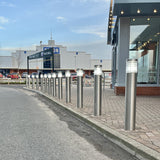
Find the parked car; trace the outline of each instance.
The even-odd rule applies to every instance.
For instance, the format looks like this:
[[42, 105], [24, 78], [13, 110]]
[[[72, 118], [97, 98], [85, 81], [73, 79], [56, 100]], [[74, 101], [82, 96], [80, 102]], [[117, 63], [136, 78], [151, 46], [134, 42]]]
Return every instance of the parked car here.
[[77, 73], [71, 73], [71, 79], [73, 80], [77, 80]]
[[1, 72], [0, 74], [0, 78], [3, 78], [3, 74]]
[[86, 74], [85, 77], [87, 79], [91, 79], [92, 77]]
[[28, 74], [27, 72], [23, 72], [22, 74], [22, 78], [26, 78]]
[[18, 73], [11, 73], [11, 79], [18, 79], [19, 77]]
[[34, 79], [38, 73], [36, 72], [32, 72], [31, 77], [31, 79], [34, 74]]
[[6, 76], [7, 78], [11, 78], [11, 74], [7, 74]]

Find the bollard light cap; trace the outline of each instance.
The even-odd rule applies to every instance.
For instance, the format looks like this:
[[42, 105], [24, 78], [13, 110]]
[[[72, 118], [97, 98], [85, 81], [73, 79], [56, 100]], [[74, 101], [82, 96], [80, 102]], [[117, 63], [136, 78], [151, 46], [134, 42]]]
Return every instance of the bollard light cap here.
[[43, 78], [43, 74], [42, 75], [41, 73], [40, 78]]
[[28, 78], [30, 78], [30, 75], [28, 75]]
[[126, 64], [126, 73], [137, 73], [138, 71], [138, 66], [137, 59], [127, 59]]
[[56, 73], [52, 73], [51, 76], [52, 78], [56, 78]]
[[39, 77], [38, 73], [36, 76], [37, 80]]
[[96, 65], [98, 66], [95, 66], [94, 73], [94, 75], [102, 75], [103, 71], [102, 73], [102, 67], [100, 65]]
[[61, 78], [62, 76], [62, 72], [60, 70], [58, 73], [58, 77]]
[[44, 74], [44, 78], [47, 78], [47, 74]]
[[51, 78], [51, 74], [50, 73], [47, 75], [49, 79]]
[[84, 73], [82, 69], [77, 69], [77, 76], [78, 76], [82, 77]]
[[32, 74], [32, 78], [35, 78], [34, 74], [33, 76]]
[[65, 72], [65, 76], [67, 77], [71, 77], [71, 74], [69, 70]]

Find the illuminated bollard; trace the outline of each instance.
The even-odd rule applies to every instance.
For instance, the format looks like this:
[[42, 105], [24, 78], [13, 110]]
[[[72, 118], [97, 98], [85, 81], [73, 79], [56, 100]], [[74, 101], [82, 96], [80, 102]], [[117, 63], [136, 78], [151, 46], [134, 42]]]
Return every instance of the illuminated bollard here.
[[35, 87], [35, 82], [34, 78], [35, 78], [33, 74], [32, 76], [32, 89], [36, 88]]
[[94, 73], [94, 116], [99, 116], [101, 115], [102, 101], [102, 70], [101, 66], [97, 65], [99, 66], [95, 66]]
[[52, 95], [55, 97], [57, 93], [56, 92], [56, 73], [52, 73], [51, 77], [52, 75]]
[[66, 71], [65, 73], [66, 81], [66, 103], [71, 103], [71, 75], [70, 71]]
[[77, 108], [83, 108], [83, 75], [84, 73], [82, 69], [77, 69]]
[[48, 73], [48, 95], [52, 94], [51, 93], [51, 75], [52, 74]]
[[135, 130], [136, 116], [136, 93], [137, 77], [137, 72], [138, 68], [137, 59], [128, 59], [126, 62], [126, 79], [125, 96], [125, 130]]
[[43, 78], [43, 74], [40, 75], [41, 81], [41, 92], [43, 92], [43, 83], [44, 79]]
[[62, 72], [60, 72], [62, 71], [58, 72], [58, 98], [61, 99], [63, 98], [63, 94], [62, 81]]
[[39, 75], [36, 75], [36, 90], [39, 90]]
[[44, 74], [44, 93], [47, 93], [47, 74]]

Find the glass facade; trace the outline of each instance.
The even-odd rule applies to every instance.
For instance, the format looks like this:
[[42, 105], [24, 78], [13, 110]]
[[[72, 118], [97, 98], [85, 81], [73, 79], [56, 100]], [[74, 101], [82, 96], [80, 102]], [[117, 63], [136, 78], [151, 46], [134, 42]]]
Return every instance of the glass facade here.
[[158, 84], [160, 80], [159, 71], [159, 56], [160, 28], [160, 17], [132, 17], [130, 20], [130, 39], [129, 54], [129, 58], [134, 58], [138, 59], [138, 73], [137, 82], [140, 84]]

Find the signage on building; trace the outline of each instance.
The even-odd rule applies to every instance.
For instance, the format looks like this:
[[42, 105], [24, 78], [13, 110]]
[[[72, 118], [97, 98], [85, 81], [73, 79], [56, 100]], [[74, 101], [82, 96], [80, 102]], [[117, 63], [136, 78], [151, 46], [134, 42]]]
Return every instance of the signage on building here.
[[60, 54], [60, 48], [58, 47], [45, 47], [44, 46], [43, 51], [36, 53], [32, 55], [28, 56], [28, 59], [31, 59], [29, 60], [34, 59], [43, 58], [45, 56], [51, 55], [50, 56], [54, 53], [55, 54]]
[[60, 48], [58, 47], [43, 47], [43, 51], [48, 50], [48, 49], [53, 48], [54, 50], [54, 54], [60, 54]]

